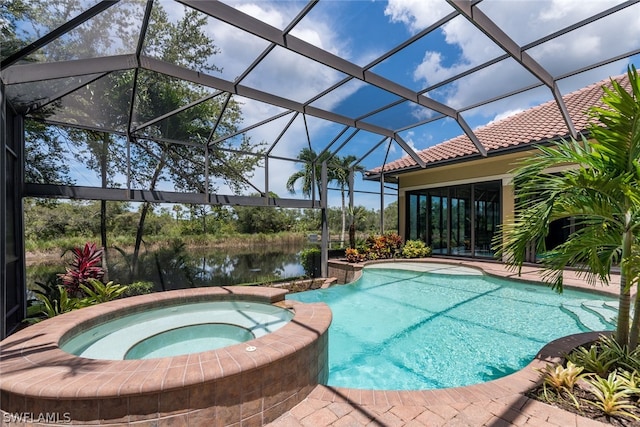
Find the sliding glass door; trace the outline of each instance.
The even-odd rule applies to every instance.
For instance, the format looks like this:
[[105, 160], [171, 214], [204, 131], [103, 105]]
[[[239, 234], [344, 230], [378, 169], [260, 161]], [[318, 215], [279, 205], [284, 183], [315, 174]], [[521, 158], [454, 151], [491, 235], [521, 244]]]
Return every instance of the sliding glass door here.
[[500, 201], [501, 181], [492, 181], [483, 183], [428, 189], [409, 192], [407, 202], [407, 239], [425, 241], [432, 249], [434, 254], [479, 257], [492, 257], [491, 240], [500, 222]]

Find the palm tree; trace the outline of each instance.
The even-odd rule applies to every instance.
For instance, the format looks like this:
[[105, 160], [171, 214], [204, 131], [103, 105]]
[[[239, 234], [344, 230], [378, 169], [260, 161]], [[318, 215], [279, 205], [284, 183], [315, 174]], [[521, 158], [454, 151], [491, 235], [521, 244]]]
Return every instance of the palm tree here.
[[357, 224], [362, 221], [366, 218], [366, 209], [362, 206], [349, 206], [347, 210], [348, 214], [349, 222], [349, 246], [352, 250], [356, 248], [356, 234]]
[[[352, 155], [348, 155], [344, 157], [337, 156], [333, 160], [331, 166], [333, 173], [333, 177], [340, 187], [341, 195], [341, 208], [342, 220], [341, 239], [341, 243], [344, 244], [345, 239], [346, 219], [347, 213], [345, 201], [345, 190], [352, 190], [349, 185], [349, 177], [351, 165], [357, 158]], [[354, 172], [364, 172], [364, 167], [357, 165], [352, 168]]]
[[[597, 278], [608, 285], [612, 266], [619, 264], [621, 270], [619, 288], [619, 311], [615, 338], [618, 343], [632, 349], [637, 347], [640, 328], [640, 295], [635, 297], [635, 314], [630, 328], [631, 287], [638, 282], [638, 268], [634, 254], [640, 232], [640, 81], [635, 67], [631, 66], [627, 72], [631, 88], [630, 94], [616, 81], [612, 81], [612, 88], [603, 88], [604, 108], [594, 107], [589, 112], [594, 121], [589, 127], [591, 140], [564, 140], [547, 147], [539, 147], [539, 153], [521, 163], [515, 171], [516, 215], [512, 222], [503, 224], [502, 234], [493, 239], [498, 255], [513, 268], [520, 270], [530, 243], [534, 242], [545, 271], [544, 280], [558, 291], [562, 291], [562, 271], [569, 266], [576, 267], [589, 283], [595, 284]], [[572, 217], [577, 227], [565, 242], [554, 248], [546, 248], [543, 236], [547, 235], [551, 221]], [[546, 172], [551, 168], [569, 164], [577, 165], [557, 174]]]
[[[319, 194], [321, 191], [321, 168], [322, 162], [329, 159], [330, 153], [326, 152], [319, 156], [312, 148], [303, 148], [300, 152], [297, 157], [298, 160], [304, 161], [304, 167], [303, 169], [292, 174], [289, 178], [286, 184], [286, 187], [289, 192], [293, 194], [295, 193], [295, 186], [298, 181], [302, 180], [302, 191], [305, 196], [310, 197], [313, 191], [314, 184]], [[332, 173], [329, 168], [328, 175], [330, 181], [332, 178]]]

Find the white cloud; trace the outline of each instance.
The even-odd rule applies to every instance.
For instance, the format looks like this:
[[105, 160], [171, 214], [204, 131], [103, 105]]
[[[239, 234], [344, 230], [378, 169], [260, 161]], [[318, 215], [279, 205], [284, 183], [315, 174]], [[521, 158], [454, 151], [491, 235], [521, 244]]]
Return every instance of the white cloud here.
[[[607, 58], [615, 46], [615, 52], [623, 53], [636, 48], [640, 43], [640, 14], [634, 5], [621, 13], [593, 23], [588, 27], [570, 33], [531, 50], [531, 54], [554, 75]], [[478, 6], [517, 42], [524, 44], [606, 9], [619, 2], [609, 1], [539, 0], [535, 1], [516, 1], [482, 2]], [[481, 63], [502, 53], [499, 49], [465, 19], [457, 18], [442, 26], [442, 32], [449, 47], [442, 50], [430, 50], [425, 52], [423, 60], [414, 70], [414, 77], [426, 86], [436, 83], [458, 73], [462, 70]], [[453, 84], [441, 88], [438, 94], [428, 94], [455, 108], [461, 108], [492, 97], [539, 81], [527, 71], [514, 72], [516, 67], [505, 64], [475, 73]], [[392, 21], [404, 23], [409, 31], [418, 32], [427, 26], [430, 11], [434, 8], [437, 17], [443, 14], [441, 2], [408, 1], [390, 0], [387, 13]], [[531, 99], [529, 103], [520, 96], [521, 105], [517, 106], [502, 102], [490, 104], [485, 107], [474, 109], [473, 114], [480, 114], [495, 119], [511, 111], [537, 104], [541, 99]], [[621, 73], [621, 63], [616, 63], [585, 75], [584, 85]], [[447, 55], [460, 54], [456, 59]]]
[[412, 33], [416, 33], [431, 25], [454, 10], [446, 2], [439, 0], [389, 0], [385, 11], [385, 15], [390, 17], [391, 22], [404, 23]]
[[496, 115], [491, 121], [486, 124], [488, 125], [494, 123], [519, 113], [523, 111], [523, 109], [515, 109], [511, 110], [508, 110]]
[[414, 140], [415, 132], [411, 131], [410, 131], [404, 136], [404, 140], [411, 149], [415, 151], [419, 151], [420, 149], [416, 147], [416, 143]]
[[444, 80], [456, 74], [456, 69], [460, 67], [447, 67], [442, 65], [443, 59], [441, 52], [430, 51], [426, 51], [422, 63], [416, 67], [413, 73], [414, 79], [424, 81], [427, 86]]

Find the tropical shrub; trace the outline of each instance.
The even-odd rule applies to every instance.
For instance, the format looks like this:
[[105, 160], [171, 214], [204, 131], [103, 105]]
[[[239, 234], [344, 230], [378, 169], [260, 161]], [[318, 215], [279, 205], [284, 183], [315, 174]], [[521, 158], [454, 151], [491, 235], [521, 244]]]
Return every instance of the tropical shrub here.
[[356, 248], [348, 248], [345, 253], [346, 260], [349, 262], [361, 262], [367, 260], [373, 260], [394, 258], [398, 257], [411, 258], [426, 257], [431, 256], [432, 252], [431, 248], [425, 245], [424, 241], [414, 240], [410, 240], [403, 244], [401, 236], [396, 233], [391, 232], [381, 235], [371, 235]]
[[367, 257], [369, 259], [384, 259], [393, 258], [399, 255], [402, 245], [402, 238], [396, 233], [387, 233], [382, 235], [369, 236], [365, 241], [365, 245], [368, 250]]
[[432, 253], [432, 249], [426, 245], [423, 241], [419, 240], [409, 240], [404, 243], [401, 253], [404, 258], [416, 258], [429, 257]]
[[345, 256], [347, 261], [353, 263], [361, 262], [366, 260], [366, 256], [364, 254], [360, 253], [358, 249], [354, 248], [347, 248], [345, 251]]
[[88, 285], [82, 284], [80, 286], [86, 296], [83, 300], [89, 305], [93, 305], [113, 300], [119, 298], [127, 290], [127, 286], [125, 285], [116, 284], [112, 281], [105, 284], [96, 279], [88, 279]]
[[62, 285], [70, 296], [82, 296], [83, 293], [81, 285], [90, 286], [89, 279], [100, 279], [104, 276], [105, 272], [101, 265], [103, 252], [102, 248], [98, 248], [94, 243], [87, 242], [83, 248], [76, 247], [71, 250], [73, 254], [73, 258], [68, 267], [66, 267], [66, 273], [62, 273], [58, 275]]
[[89, 302], [77, 297], [70, 296], [64, 286], [58, 285], [55, 292], [49, 291], [48, 293], [36, 291], [35, 298], [28, 307], [25, 322], [33, 324], [52, 317], [80, 308], [90, 305]]
[[128, 290], [128, 286], [116, 284], [112, 281], [105, 284], [98, 280], [92, 278], [87, 281], [88, 284], [81, 284], [80, 287], [85, 296], [79, 297], [69, 295], [65, 287], [61, 285], [55, 286], [55, 292], [51, 289], [43, 290], [34, 290], [35, 296], [35, 300], [30, 301], [25, 321], [32, 324], [64, 313], [116, 299], [120, 297]]
[[149, 281], [137, 281], [128, 285], [125, 291], [121, 295], [121, 297], [128, 297], [147, 294], [152, 293], [154, 288], [154, 283]]
[[301, 253], [301, 263], [305, 272], [306, 276], [314, 278], [316, 277], [320, 277], [321, 273], [321, 250], [316, 247], [310, 247], [312, 248], [304, 249]]

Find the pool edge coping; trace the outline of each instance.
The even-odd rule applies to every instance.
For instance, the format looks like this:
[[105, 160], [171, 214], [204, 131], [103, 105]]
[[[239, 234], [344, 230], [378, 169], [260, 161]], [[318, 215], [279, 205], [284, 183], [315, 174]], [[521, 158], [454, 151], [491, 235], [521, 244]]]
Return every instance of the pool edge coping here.
[[[0, 378], [0, 391], [36, 399], [90, 399], [116, 395], [121, 397], [136, 396], [179, 389], [239, 374], [287, 356], [313, 343], [315, 338], [328, 330], [332, 317], [330, 309], [323, 303], [306, 304], [284, 300], [286, 290], [263, 287], [216, 287], [179, 290], [133, 297], [135, 307], [142, 307], [165, 300], [180, 302], [224, 295], [243, 297], [247, 296], [272, 304], [281, 303], [294, 311], [294, 316], [287, 324], [270, 334], [242, 343], [215, 350], [173, 357], [133, 360], [106, 360], [82, 358], [59, 349], [60, 341], [83, 320], [92, 318], [97, 314], [104, 320], [112, 313], [120, 311], [131, 299], [125, 298], [63, 314], [27, 327], [3, 340], [0, 347], [0, 365], [4, 374]], [[155, 383], [143, 379], [156, 375], [158, 370], [164, 370], [162, 383], [158, 389]], [[245, 351], [248, 346], [257, 347], [259, 351]], [[134, 376], [139, 376], [140, 382], [130, 381]], [[225, 363], [229, 359], [235, 363]], [[73, 385], [84, 384], [79, 387]]]

